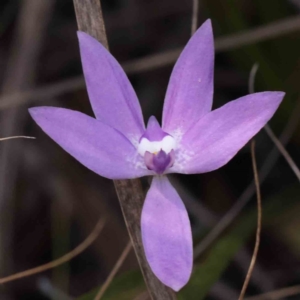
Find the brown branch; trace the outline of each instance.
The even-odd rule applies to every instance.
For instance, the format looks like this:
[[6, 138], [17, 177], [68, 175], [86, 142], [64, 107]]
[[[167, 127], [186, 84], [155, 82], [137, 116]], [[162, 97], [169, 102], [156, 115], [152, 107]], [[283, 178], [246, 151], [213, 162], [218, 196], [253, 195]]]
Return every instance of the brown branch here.
[[[215, 39], [215, 48], [216, 52], [228, 51], [263, 41], [264, 41], [300, 30], [300, 17], [298, 16], [282, 20], [258, 27], [258, 28], [246, 30], [240, 33], [233, 34]], [[180, 47], [175, 49], [152, 55], [132, 61], [128, 63], [124, 64], [124, 68], [131, 73], [135, 73], [152, 70], [172, 64], [176, 61], [182, 50], [182, 48]]]
[[105, 28], [100, 1], [101, 0], [74, 0], [74, 5], [76, 16], [77, 21], [78, 29], [87, 33], [92, 36], [99, 41], [108, 49], [108, 43]]
[[46, 85], [32, 90], [21, 92], [14, 92], [11, 94], [0, 97], [0, 111], [8, 108], [26, 103], [50, 99], [57, 97], [69, 92], [74, 92], [81, 89], [85, 88], [85, 84], [83, 76], [78, 76], [73, 78], [60, 81], [56, 83]]
[[131, 241], [129, 241], [126, 246], [109, 275], [99, 291], [96, 296], [94, 300], [100, 300], [109, 286], [116, 274], [120, 268], [127, 257], [132, 247]]
[[40, 273], [45, 271], [59, 266], [69, 261], [81, 253], [91, 245], [96, 239], [102, 230], [104, 226], [106, 220], [100, 219], [93, 230], [85, 240], [70, 252], [59, 258], [46, 264], [18, 273], [2, 278], [0, 278], [0, 284], [2, 284], [22, 278], [30, 276], [35, 274]]
[[[176, 299], [173, 291], [161, 283], [152, 272], [147, 262], [142, 245], [140, 224], [141, 212], [144, 199], [144, 195], [139, 178], [132, 180], [120, 180], [114, 181], [115, 186], [124, 217], [127, 228], [144, 278], [150, 294], [151, 298], [155, 300], [157, 299], [161, 300]], [[100, 2], [99, 0], [73, 0], [74, 4], [78, 26], [78, 28], [93, 36], [103, 43], [107, 47], [108, 47]]]
[[[252, 29], [237, 34], [233, 34], [223, 37], [215, 38], [215, 51], [218, 52], [227, 51], [247, 45], [277, 37], [300, 30], [300, 17], [293, 17], [288, 19], [275, 22]], [[78, 76], [73, 78], [68, 79], [55, 83], [47, 85], [38, 89], [21, 93], [16, 93], [9, 95], [5, 95], [0, 98], [0, 110], [16, 105], [19, 105], [28, 101], [40, 101], [64, 94], [71, 91], [84, 88], [84, 80], [82, 76]], [[127, 74], [134, 74], [152, 70], [172, 64], [175, 62], [182, 50], [182, 47], [171, 50], [150, 55], [137, 59], [122, 63], [122, 65]]]
[[239, 297], [239, 300], [243, 300], [247, 288], [254, 268], [258, 252], [260, 241], [261, 228], [262, 218], [262, 211], [261, 196], [259, 183], [259, 179], [256, 161], [255, 152], [255, 142], [256, 141], [252, 140], [251, 145], [251, 151], [252, 163], [254, 175], [254, 179], [256, 187], [257, 199], [257, 207], [258, 211], [257, 224], [256, 238], [255, 245], [252, 258], [250, 264], [244, 283]]

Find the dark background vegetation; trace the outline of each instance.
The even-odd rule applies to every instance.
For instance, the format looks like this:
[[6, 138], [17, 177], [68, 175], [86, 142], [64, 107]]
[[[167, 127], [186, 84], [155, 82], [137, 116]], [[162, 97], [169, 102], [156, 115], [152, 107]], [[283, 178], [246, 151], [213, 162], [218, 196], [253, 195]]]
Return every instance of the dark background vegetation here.
[[[41, 131], [29, 116], [27, 109], [33, 106], [47, 105], [71, 108], [93, 115], [85, 88], [81, 82], [64, 92], [53, 94], [55, 87], [42, 90], [39, 95], [13, 99], [6, 96], [22, 91], [31, 91], [63, 81], [62, 87], [82, 74], [76, 32], [77, 28], [72, 0], [2, 0], [0, 4], [0, 77], [2, 85], [0, 104], [0, 137], [15, 135], [36, 136], [36, 140], [19, 139], [0, 142], [0, 276], [3, 277], [48, 262], [68, 252], [86, 238], [100, 217], [107, 217], [105, 228], [92, 246], [69, 263], [55, 269], [1, 286], [0, 299], [75, 299], [102, 285], [129, 240], [112, 181], [102, 178], [83, 167]], [[300, 0], [199, 0], [198, 26], [207, 18], [211, 18], [216, 39], [290, 19], [296, 20], [287, 33], [243, 46], [234, 46], [216, 53], [214, 108], [248, 93], [248, 79], [250, 70], [254, 63], [259, 63], [260, 67], [256, 79], [256, 90], [284, 90], [287, 96], [270, 124], [277, 137], [290, 125], [290, 132], [285, 134], [286, 148], [298, 165], [300, 164], [300, 127], [297, 123], [300, 113], [299, 105], [300, 77], [299, 61], [300, 45], [300, 21], [296, 19], [300, 9]], [[146, 121], [151, 114], [161, 119], [163, 100], [172, 67], [170, 63], [140, 71], [129, 70], [128, 61], [183, 47], [190, 37], [191, 31], [192, 1], [168, 0], [103, 0], [102, 4], [110, 50], [121, 64], [126, 63], [130, 79], [139, 97]], [[269, 155], [274, 145], [263, 130], [255, 137], [258, 168], [268, 161], [274, 164], [261, 186], [264, 209], [261, 246], [256, 267], [248, 291], [249, 296], [297, 284], [300, 279], [300, 188], [298, 180], [282, 156], [277, 159]], [[256, 223], [256, 198], [253, 194], [247, 206], [215, 242], [195, 261], [195, 272], [190, 282], [180, 295], [181, 299], [237, 299], [251, 258], [254, 243]], [[233, 160], [220, 170], [205, 174], [189, 176], [174, 175], [170, 178], [180, 192], [190, 214], [193, 228], [195, 246], [199, 245], [203, 238], [239, 199], [253, 179], [249, 144], [246, 145]], [[104, 299], [146, 299], [135, 255], [131, 251]], [[300, 299], [299, 295], [284, 299]], [[142, 182], [148, 188], [148, 179]]]

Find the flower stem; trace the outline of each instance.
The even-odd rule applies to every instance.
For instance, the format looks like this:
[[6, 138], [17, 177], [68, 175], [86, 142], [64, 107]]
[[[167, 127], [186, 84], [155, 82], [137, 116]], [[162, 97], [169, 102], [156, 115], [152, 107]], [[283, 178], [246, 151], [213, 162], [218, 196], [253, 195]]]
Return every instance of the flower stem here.
[[[176, 299], [175, 293], [172, 290], [161, 283], [152, 272], [148, 264], [144, 253], [141, 236], [140, 222], [141, 214], [144, 199], [144, 195], [139, 178], [132, 180], [118, 180], [114, 181], [115, 186], [126, 224], [139, 264], [151, 297], [154, 300], [172, 300]], [[73, 0], [76, 14], [77, 22], [79, 30], [86, 32], [98, 40], [108, 49], [108, 45], [100, 2], [99, 0]]]

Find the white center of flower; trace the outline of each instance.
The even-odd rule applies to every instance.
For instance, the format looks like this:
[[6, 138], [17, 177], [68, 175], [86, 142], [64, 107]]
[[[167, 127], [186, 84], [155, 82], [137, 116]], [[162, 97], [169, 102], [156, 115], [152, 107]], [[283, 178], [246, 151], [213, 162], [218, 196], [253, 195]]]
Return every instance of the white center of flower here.
[[167, 135], [160, 141], [150, 141], [146, 138], [142, 138], [138, 146], [138, 151], [141, 156], [144, 156], [146, 151], [150, 152], [151, 153], [157, 153], [161, 150], [163, 150], [166, 154], [170, 153], [173, 149], [175, 149], [176, 144], [175, 139], [171, 136]]

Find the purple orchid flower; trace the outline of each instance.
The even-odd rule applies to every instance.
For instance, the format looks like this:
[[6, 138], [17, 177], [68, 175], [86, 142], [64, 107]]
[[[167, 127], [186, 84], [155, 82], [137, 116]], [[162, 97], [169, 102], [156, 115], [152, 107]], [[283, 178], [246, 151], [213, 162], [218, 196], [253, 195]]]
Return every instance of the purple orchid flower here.
[[164, 102], [162, 127], [152, 115], [145, 129], [141, 110], [137, 97], [128, 79], [119, 64], [99, 42], [84, 32], [78, 32], [82, 62], [88, 93], [96, 119], [76, 111], [60, 108], [46, 107], [30, 108], [30, 114], [41, 128], [64, 149], [89, 169], [102, 176], [111, 179], [127, 179], [150, 175], [154, 176], [145, 200], [141, 218], [142, 239], [147, 259], [155, 275], [166, 285], [177, 291], [187, 283], [192, 272], [193, 257], [191, 228], [187, 212], [181, 199], [165, 175], [169, 173], [193, 174], [213, 171], [225, 165], [271, 118], [284, 97], [284, 92], [264, 92], [247, 95], [229, 103], [211, 112], [213, 93], [214, 48], [211, 23], [209, 19], [195, 33], [182, 52], [173, 70]]

